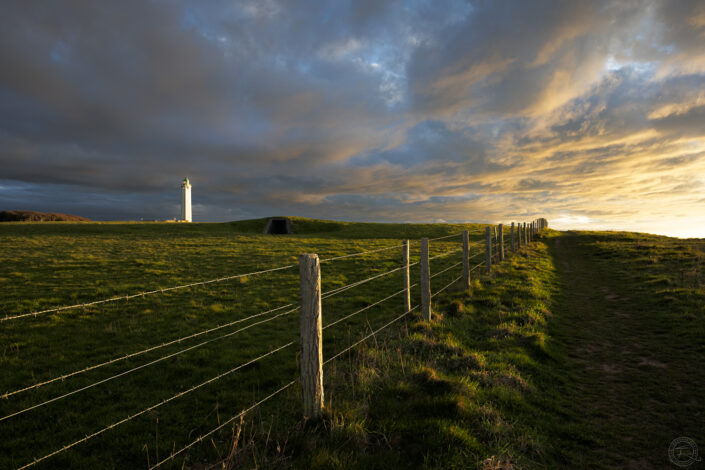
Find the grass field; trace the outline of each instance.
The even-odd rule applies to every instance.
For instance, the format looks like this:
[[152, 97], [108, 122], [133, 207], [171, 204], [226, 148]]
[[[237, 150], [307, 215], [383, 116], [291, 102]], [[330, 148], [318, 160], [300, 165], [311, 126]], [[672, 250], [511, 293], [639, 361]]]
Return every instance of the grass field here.
[[[547, 232], [532, 246], [498, 267], [492, 276], [474, 284], [471, 295], [457, 290], [437, 305], [438, 317], [431, 325], [416, 319], [401, 336], [394, 332], [361, 350], [329, 377], [335, 391], [329, 422], [298, 434], [292, 446], [297, 468], [410, 468], [422, 463], [424, 468], [533, 469], [579, 468], [640, 469], [680, 468], [669, 462], [668, 447], [675, 438], [686, 437], [705, 447], [705, 396], [703, 392], [705, 347], [705, 243], [632, 233]], [[246, 467], [254, 466], [243, 445], [239, 463]], [[702, 460], [687, 468], [703, 468]], [[252, 442], [263, 441], [255, 432]]]
[[[470, 293], [454, 289], [434, 300], [435, 320], [426, 324], [415, 313], [389, 327], [324, 369], [327, 415], [321, 422], [303, 423], [298, 416], [300, 405], [295, 387], [190, 450], [175, 460], [174, 468], [268, 468], [272, 467], [325, 468], [669, 468], [668, 446], [675, 437], [690, 437], [705, 449], [705, 371], [705, 252], [704, 242], [628, 233], [548, 231], [529, 247], [511, 255], [488, 276], [475, 277]], [[468, 228], [478, 242], [485, 226], [358, 224], [296, 220], [294, 236], [259, 236], [264, 221], [217, 224], [15, 224], [1, 226], [0, 249], [6, 254], [0, 272], [3, 293], [0, 317], [45, 308], [295, 263], [297, 253], [314, 252], [325, 258], [398, 244], [401, 240], [443, 236]], [[2, 390], [11, 390], [297, 300], [298, 280], [295, 269], [60, 313], [2, 322]], [[297, 315], [282, 317], [0, 423], [0, 468], [15, 468], [298, 337]], [[146, 468], [297, 376], [295, 345], [47, 460], [36, 468]], [[3, 416], [204, 340], [200, 337], [0, 401]], [[322, 264], [323, 292], [399, 266], [400, 252], [396, 249]], [[395, 298], [324, 332], [324, 359], [400, 314], [401, 298]], [[400, 289], [401, 276], [396, 273], [324, 300], [324, 325]], [[432, 255], [459, 247], [459, 237], [431, 243]], [[432, 280], [433, 292], [460, 274], [458, 267]], [[432, 261], [432, 274], [460, 260], [457, 254]], [[205, 336], [211, 338], [249, 324], [245, 323]], [[412, 262], [417, 259], [418, 246], [412, 246]]]
[[[296, 236], [262, 236], [264, 220], [224, 224], [95, 223], [3, 224], [0, 240], [3, 262], [0, 266], [0, 318], [62, 305], [79, 303], [297, 263], [298, 253], [313, 252], [326, 258], [397, 245], [404, 239], [445, 236], [469, 227], [478, 240], [482, 226], [353, 224], [295, 219]], [[298, 301], [298, 267], [286, 270], [78, 309], [1, 322], [1, 391], [12, 391], [267, 310]], [[16, 468], [288, 342], [298, 338], [298, 316], [293, 313], [200, 347], [0, 422], [0, 468]], [[142, 468], [177, 449], [297, 375], [297, 346], [292, 346], [47, 460], [43, 468]], [[272, 314], [229, 327], [0, 400], [0, 415], [6, 416], [160, 358], [276, 315]], [[401, 248], [322, 264], [323, 292], [400, 266]], [[324, 300], [324, 325], [402, 289], [400, 271]], [[329, 357], [402, 310], [400, 296], [326, 330], [324, 352]], [[459, 247], [460, 239], [432, 242], [431, 256]], [[191, 452], [190, 460], [214, 458], [212, 449], [202, 445]], [[459, 274], [458, 267], [432, 280], [434, 290]], [[437, 271], [458, 261], [449, 257], [432, 262]], [[418, 244], [412, 246], [412, 261], [417, 260]]]

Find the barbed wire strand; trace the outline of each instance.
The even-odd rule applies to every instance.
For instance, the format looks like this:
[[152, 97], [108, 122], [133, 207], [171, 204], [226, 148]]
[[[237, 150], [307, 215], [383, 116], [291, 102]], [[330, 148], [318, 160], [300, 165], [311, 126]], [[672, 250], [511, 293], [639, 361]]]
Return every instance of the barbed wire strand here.
[[0, 318], [0, 322], [31, 316], [37, 316], [41, 314], [57, 312], [72, 309], [88, 307], [105, 303], [131, 299], [144, 296], [187, 288], [230, 280], [245, 277], [253, 276], [288, 269], [297, 266], [295, 263], [290, 265], [253, 272], [229, 276], [203, 281], [196, 282], [167, 288], [157, 289], [140, 293], [114, 297], [85, 303], [59, 307], [38, 311], [4, 317]]
[[29, 463], [17, 469], [22, 470], [30, 467], [49, 458], [73, 447], [81, 443], [89, 440], [103, 433], [120, 425], [155, 409], [175, 399], [179, 398], [204, 386], [214, 382], [257, 361], [295, 344], [295, 341], [291, 341], [249, 361], [233, 368], [186, 390], [178, 393], [169, 398], [129, 416], [121, 420], [103, 428], [78, 440]]
[[460, 280], [463, 276], [461, 275], [442, 288], [438, 291], [432, 294], [431, 293], [431, 298], [439, 294], [455, 283]]
[[295, 305], [292, 303], [256, 314], [208, 329], [186, 336], [181, 337], [165, 343], [147, 348], [139, 351], [114, 358], [99, 364], [94, 365], [66, 374], [20, 389], [0, 395], [0, 398], [5, 399], [17, 394], [44, 386], [60, 380], [62, 381], [68, 378], [131, 358], [191, 339], [225, 328], [271, 313], [290, 307]]
[[459, 262], [454, 264], [430, 276], [429, 279], [432, 279], [442, 274], [459, 265], [463, 263], [463, 261], [461, 261]]
[[255, 403], [246, 409], [228, 419], [215, 428], [205, 434], [202, 435], [176, 452], [172, 452], [170, 455], [149, 468], [149, 470], [152, 470], [159, 467], [175, 457], [203, 440], [252, 410], [275, 396], [293, 385], [299, 380], [295, 379], [276, 390], [266, 397]]
[[[347, 319], [382, 303], [404, 292], [408, 289], [403, 289], [387, 297], [365, 307], [357, 311], [347, 315], [323, 327], [322, 330], [324, 330], [337, 324]], [[409, 289], [416, 287], [418, 283], [409, 286]]]
[[89, 389], [129, 374], [138, 370], [142, 369], [192, 350], [212, 342], [220, 340], [238, 333], [260, 324], [265, 323], [298, 310], [300, 307], [276, 315], [267, 319], [256, 322], [234, 331], [189, 347], [152, 361], [122, 372], [107, 378], [53, 398], [10, 414], [0, 418], [0, 422], [25, 413], [32, 410], [46, 405]]
[[348, 347], [325, 361], [324, 361], [323, 365], [325, 365], [347, 352], [359, 344], [363, 342], [397, 321], [410, 313], [420, 306], [417, 305], [408, 311], [397, 317], [373, 332]]

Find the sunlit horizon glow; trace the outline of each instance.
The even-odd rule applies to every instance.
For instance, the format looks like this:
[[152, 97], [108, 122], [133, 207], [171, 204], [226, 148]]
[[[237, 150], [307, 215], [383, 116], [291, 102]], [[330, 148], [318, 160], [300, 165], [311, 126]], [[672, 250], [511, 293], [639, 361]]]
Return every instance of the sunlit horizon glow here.
[[699, 1], [448, 1], [311, 2], [270, 0], [197, 2], [197, 1], [87, 4], [77, 1], [43, 3], [21, 2], [4, 8], [0, 24], [0, 208], [72, 213], [98, 220], [170, 219], [179, 215], [179, 182], [187, 175], [193, 184], [194, 221], [222, 221], [281, 215], [356, 221], [462, 222], [510, 222], [545, 217], [555, 229], [626, 230], [682, 237], [705, 237], [705, 27], [705, 2]]

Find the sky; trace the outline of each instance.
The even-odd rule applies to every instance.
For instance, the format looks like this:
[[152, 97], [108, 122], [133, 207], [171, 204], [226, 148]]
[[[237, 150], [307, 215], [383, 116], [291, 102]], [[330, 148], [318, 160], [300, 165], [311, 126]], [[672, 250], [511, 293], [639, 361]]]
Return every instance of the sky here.
[[180, 216], [180, 181], [187, 175], [192, 183], [194, 221], [222, 221], [281, 215], [355, 221], [406, 222], [510, 222], [545, 217], [553, 228], [633, 230], [677, 236], [705, 236], [705, 1], [440, 1], [331, 0], [185, 1], [180, 0], [100, 2], [28, 0], [4, 3], [0, 21], [0, 209], [71, 213], [101, 220], [171, 219]]

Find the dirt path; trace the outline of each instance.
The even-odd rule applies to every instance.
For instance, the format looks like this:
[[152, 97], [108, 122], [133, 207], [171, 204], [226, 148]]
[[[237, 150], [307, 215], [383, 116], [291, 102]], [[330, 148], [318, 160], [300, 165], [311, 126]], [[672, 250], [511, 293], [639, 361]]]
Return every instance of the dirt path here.
[[[584, 461], [575, 463], [574, 468], [607, 468], [646, 469], [679, 468], [669, 462], [668, 449], [673, 439], [683, 436], [694, 439], [705, 452], [705, 422], [696, 422], [702, 418], [702, 413], [693, 414], [693, 410], [702, 410], [705, 393], [688, 371], [702, 367], [672, 333], [667, 323], [663, 321], [663, 307], [649, 300], [643, 287], [595, 256], [597, 248], [584, 238], [568, 234], [547, 241], [563, 283], [552, 323], [552, 335], [566, 356], [566, 373], [570, 380], [564, 398], [571, 415], [594, 433], [591, 442], [574, 443], [576, 448], [585, 448]], [[702, 461], [683, 468], [705, 468]]]

